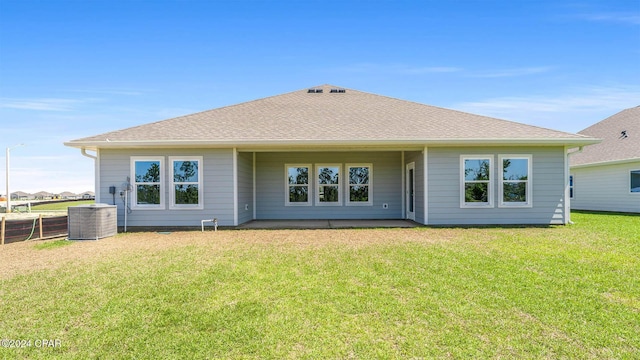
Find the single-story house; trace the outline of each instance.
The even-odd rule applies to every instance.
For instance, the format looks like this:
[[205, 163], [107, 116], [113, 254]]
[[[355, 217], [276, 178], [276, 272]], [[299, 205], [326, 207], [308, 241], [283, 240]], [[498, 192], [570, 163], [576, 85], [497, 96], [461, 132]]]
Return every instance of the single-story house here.
[[27, 193], [22, 191], [18, 191], [11, 193], [11, 199], [14, 200], [28, 200], [35, 199], [35, 196], [32, 194]]
[[65, 191], [58, 194], [59, 198], [67, 200], [74, 200], [78, 198], [78, 195], [74, 193], [67, 191]]
[[624, 110], [579, 132], [581, 134], [603, 139], [601, 143], [587, 147], [582, 152], [570, 157], [571, 209], [627, 212], [640, 213], [640, 106]]
[[136, 226], [199, 226], [201, 220], [216, 218], [221, 226], [235, 226], [252, 220], [297, 219], [409, 219], [422, 224], [565, 224], [570, 221], [568, 153], [598, 140], [588, 136], [563, 132], [427, 105], [330, 85], [324, 85], [66, 142], [95, 160], [96, 202], [112, 204], [115, 193], [119, 225]]
[[78, 194], [78, 198], [80, 198], [84, 200], [88, 200], [95, 199], [95, 193], [92, 191], [88, 191]]
[[49, 200], [54, 199], [55, 195], [55, 194], [45, 191], [41, 191], [34, 194], [33, 195], [35, 200]]

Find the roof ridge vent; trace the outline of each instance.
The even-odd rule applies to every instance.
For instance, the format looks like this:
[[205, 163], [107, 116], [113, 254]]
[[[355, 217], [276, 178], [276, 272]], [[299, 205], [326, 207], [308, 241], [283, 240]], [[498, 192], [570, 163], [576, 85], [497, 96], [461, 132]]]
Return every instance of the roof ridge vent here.
[[332, 88], [331, 90], [330, 88], [330, 93], [346, 93], [346, 90], [341, 88]]
[[308, 89], [307, 93], [323, 93], [323, 89], [319, 88], [312, 88]]

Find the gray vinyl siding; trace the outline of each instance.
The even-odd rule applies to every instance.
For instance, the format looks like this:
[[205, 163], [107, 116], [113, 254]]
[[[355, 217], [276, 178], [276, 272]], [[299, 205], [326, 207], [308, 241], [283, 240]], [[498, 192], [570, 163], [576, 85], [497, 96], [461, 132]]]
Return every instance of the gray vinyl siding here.
[[240, 152], [237, 157], [238, 165], [237, 163], [238, 179], [238, 224], [244, 223], [253, 219], [253, 153]]
[[[118, 226], [124, 226], [124, 203], [118, 194], [130, 173], [130, 156], [163, 156], [165, 160], [165, 167], [163, 172], [164, 182], [165, 210], [133, 210], [127, 216], [127, 226], [133, 227], [140, 226], [200, 226], [201, 220], [216, 218], [221, 226], [232, 226], [234, 221], [233, 200], [233, 153], [231, 149], [157, 149], [115, 150], [101, 149], [99, 154], [100, 196], [97, 202], [113, 204], [113, 196], [108, 192], [109, 186], [116, 186], [116, 204], [118, 208]], [[203, 180], [202, 189], [204, 193], [204, 209], [192, 210], [169, 210], [169, 178], [170, 174], [168, 160], [169, 156], [203, 156]]]
[[[405, 167], [404, 172], [406, 168], [406, 164], [413, 162], [415, 163], [415, 213], [415, 221], [422, 224], [426, 223], [425, 217], [426, 213], [424, 203], [425, 205], [424, 172], [424, 154], [421, 152], [405, 152]], [[403, 201], [406, 201], [406, 195], [403, 195]], [[405, 210], [407, 205], [409, 204], [405, 204]]]
[[571, 201], [571, 208], [579, 210], [612, 211], [640, 213], [640, 193], [630, 193], [630, 170], [640, 170], [640, 161], [627, 163], [578, 168], [572, 168], [571, 173], [574, 177], [574, 197]]
[[[391, 152], [298, 152], [256, 153], [256, 173], [257, 219], [398, 219], [403, 218], [402, 209], [402, 170], [401, 151]], [[347, 188], [345, 181], [345, 167], [346, 163], [371, 163], [373, 167], [373, 204], [369, 206], [346, 206], [345, 199]], [[315, 206], [315, 164], [342, 164], [342, 181], [341, 194], [343, 201], [341, 206]], [[312, 169], [311, 186], [312, 202], [311, 206], [285, 206], [285, 164], [310, 164]], [[388, 208], [384, 209], [382, 204], [388, 204]]]
[[[506, 147], [478, 148], [429, 147], [427, 158], [427, 188], [425, 192], [424, 154], [420, 151], [406, 151], [402, 162], [402, 151], [316, 152], [256, 152], [255, 175], [255, 212], [258, 219], [405, 219], [403, 184], [406, 163], [414, 162], [416, 174], [416, 221], [430, 225], [483, 224], [560, 224], [565, 222], [564, 204], [565, 174], [564, 147]], [[165, 208], [161, 210], [134, 210], [127, 215], [127, 226], [200, 226], [200, 220], [216, 217], [221, 226], [233, 226], [236, 215], [239, 224], [253, 219], [254, 193], [253, 152], [237, 152], [237, 215], [234, 211], [234, 166], [232, 149], [166, 149], [112, 150], [100, 149], [98, 202], [113, 204], [113, 196], [108, 192], [109, 186], [116, 186], [115, 202], [118, 207], [118, 226], [124, 225], [124, 205], [119, 193], [130, 174], [131, 156], [161, 156], [165, 158], [164, 183]], [[169, 160], [169, 156], [203, 156], [203, 178], [204, 210], [169, 210]], [[499, 154], [513, 154], [532, 155], [533, 208], [498, 208], [498, 158]], [[494, 156], [493, 175], [495, 180], [492, 192], [494, 208], [465, 209], [460, 207], [460, 155], [487, 154]], [[369, 206], [346, 206], [347, 189], [345, 164], [371, 163], [373, 167], [372, 178], [372, 192], [373, 204]], [[315, 164], [340, 164], [343, 178], [340, 192], [343, 202], [340, 206], [319, 206], [315, 205], [316, 177]], [[286, 206], [285, 164], [309, 164], [312, 170], [310, 189], [312, 204], [308, 206]], [[581, 175], [577, 171], [576, 188], [577, 197], [584, 190], [580, 187]]]
[[[429, 225], [486, 224], [563, 224], [565, 219], [564, 208], [565, 173], [564, 166], [564, 147], [509, 147], [479, 148], [475, 147], [465, 148], [438, 148], [430, 147], [428, 151], [428, 221]], [[498, 154], [513, 154], [532, 155], [532, 170], [531, 179], [532, 183], [533, 207], [529, 208], [498, 208]], [[493, 167], [494, 185], [491, 193], [494, 200], [494, 208], [460, 208], [460, 170], [460, 155], [474, 155], [472, 154], [494, 155]]]

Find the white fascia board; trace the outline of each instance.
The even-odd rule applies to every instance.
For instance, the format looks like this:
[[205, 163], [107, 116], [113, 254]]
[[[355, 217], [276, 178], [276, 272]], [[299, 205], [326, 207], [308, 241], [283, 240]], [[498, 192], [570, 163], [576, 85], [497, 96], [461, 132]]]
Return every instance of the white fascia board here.
[[623, 159], [619, 160], [605, 161], [591, 163], [576, 165], [570, 165], [571, 170], [572, 169], [577, 168], [584, 168], [601, 166], [612, 165], [613, 165], [636, 162], [640, 162], [640, 157], [634, 157], [636, 158]]
[[321, 147], [334, 147], [339, 146], [348, 148], [361, 147], [391, 147], [402, 148], [414, 146], [421, 148], [425, 146], [549, 146], [565, 146], [576, 147], [599, 143], [600, 139], [588, 138], [546, 138], [530, 139], [524, 138], [522, 139], [432, 139], [410, 140], [286, 140], [225, 140], [221, 141], [189, 140], [130, 141], [108, 141], [64, 142], [65, 146], [95, 150], [99, 148], [107, 149], [130, 148], [224, 148], [231, 147], [269, 150], [274, 149]]

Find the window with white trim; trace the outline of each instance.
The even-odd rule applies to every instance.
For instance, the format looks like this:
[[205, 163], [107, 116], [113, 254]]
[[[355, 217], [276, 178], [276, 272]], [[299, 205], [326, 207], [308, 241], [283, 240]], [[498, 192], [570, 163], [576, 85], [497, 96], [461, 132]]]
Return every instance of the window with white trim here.
[[164, 194], [164, 184], [163, 180], [164, 162], [164, 157], [131, 157], [131, 174], [132, 184], [131, 199], [132, 209], [165, 209]]
[[310, 185], [309, 181], [311, 173], [311, 165], [303, 164], [287, 164], [285, 167], [285, 178], [287, 179], [285, 183], [285, 205], [290, 206], [300, 206], [311, 205], [310, 192]]
[[372, 205], [373, 201], [372, 170], [372, 164], [346, 164], [346, 169], [348, 176], [348, 186], [346, 200], [346, 205]]
[[170, 209], [203, 209], [203, 193], [202, 170], [203, 157], [169, 157], [169, 161], [171, 169], [170, 180], [171, 180], [170, 201]]
[[532, 159], [531, 155], [499, 155], [499, 167], [500, 181], [498, 190], [499, 194], [499, 207], [532, 207], [532, 185], [531, 181]]
[[493, 196], [492, 192], [493, 186], [493, 164], [493, 155], [461, 155], [461, 179], [460, 183], [461, 199], [461, 207], [472, 208], [493, 207]]
[[336, 205], [338, 206], [342, 204], [340, 191], [341, 179], [341, 164], [324, 164], [320, 165], [316, 165], [316, 177], [317, 181], [316, 185], [316, 205], [324, 206], [327, 205]]
[[631, 170], [630, 173], [630, 192], [633, 193], [640, 194], [640, 170]]

